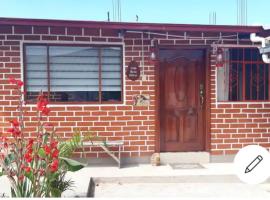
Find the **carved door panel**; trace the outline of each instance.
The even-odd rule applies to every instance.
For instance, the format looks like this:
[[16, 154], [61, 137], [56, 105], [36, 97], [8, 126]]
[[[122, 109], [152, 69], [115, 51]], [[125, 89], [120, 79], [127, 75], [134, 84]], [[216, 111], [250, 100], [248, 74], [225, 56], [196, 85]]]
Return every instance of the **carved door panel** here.
[[161, 151], [165, 152], [186, 151], [199, 151], [204, 150], [204, 121], [203, 117], [204, 109], [204, 74], [203, 51], [202, 52], [201, 59], [189, 59], [188, 56], [170, 60], [162, 61], [160, 65], [160, 113]]

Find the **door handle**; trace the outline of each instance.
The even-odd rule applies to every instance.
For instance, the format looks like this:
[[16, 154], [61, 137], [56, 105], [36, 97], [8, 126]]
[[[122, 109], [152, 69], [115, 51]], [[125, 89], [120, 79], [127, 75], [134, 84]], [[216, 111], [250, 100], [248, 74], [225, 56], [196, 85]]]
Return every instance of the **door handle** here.
[[200, 103], [201, 110], [203, 108], [204, 102], [204, 94], [205, 96], [204, 91], [204, 84], [202, 83], [200, 83], [199, 88]]

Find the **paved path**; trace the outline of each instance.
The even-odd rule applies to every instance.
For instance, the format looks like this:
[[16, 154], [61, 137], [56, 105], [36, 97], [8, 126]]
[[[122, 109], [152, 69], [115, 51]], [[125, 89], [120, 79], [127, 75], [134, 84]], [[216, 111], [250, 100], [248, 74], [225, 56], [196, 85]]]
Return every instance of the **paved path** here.
[[[219, 199], [227, 199], [234, 197], [237, 199], [270, 199], [270, 182], [258, 185], [249, 185], [241, 183], [234, 174], [233, 165], [230, 163], [210, 163], [208, 164], [204, 164], [204, 169], [172, 169], [172, 167], [168, 165], [155, 167], [146, 164], [130, 166], [120, 169], [114, 166], [91, 166], [74, 173], [68, 173], [68, 177], [75, 181], [75, 186], [73, 191], [67, 191], [64, 193], [64, 197], [85, 196], [89, 183], [90, 177], [114, 177], [116, 181], [118, 177], [142, 177], [146, 178], [157, 177], [163, 178], [176, 177], [180, 180], [184, 179], [185, 181], [180, 181], [176, 183], [161, 182], [157, 183], [139, 183], [138, 181], [127, 183], [122, 183], [118, 181], [114, 183], [102, 183], [97, 186], [95, 196], [100, 197], [140, 197], [144, 196], [159, 197], [195, 197], [199, 199], [201, 197]], [[9, 186], [5, 177], [0, 177], [0, 193], [4, 192], [9, 193]], [[213, 179], [203, 179], [199, 176], [210, 177], [216, 177]], [[194, 180], [190, 178], [195, 177]]]

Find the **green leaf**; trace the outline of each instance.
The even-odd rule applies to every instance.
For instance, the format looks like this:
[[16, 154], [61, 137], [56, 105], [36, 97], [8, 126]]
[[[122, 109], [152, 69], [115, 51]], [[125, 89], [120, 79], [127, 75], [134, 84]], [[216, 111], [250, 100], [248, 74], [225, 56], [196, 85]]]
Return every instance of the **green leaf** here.
[[41, 158], [45, 158], [46, 156], [46, 154], [43, 148], [40, 148], [38, 152], [38, 154]]
[[49, 133], [46, 133], [44, 134], [42, 140], [43, 138], [43, 142], [41, 143], [46, 144], [49, 138]]
[[9, 154], [6, 156], [4, 161], [7, 166], [11, 164], [13, 161], [14, 163], [15, 157], [13, 153], [12, 153], [10, 154]]
[[66, 141], [60, 143], [58, 147], [59, 151], [59, 156], [66, 157], [70, 157], [75, 150], [79, 148], [83, 147], [82, 140], [83, 142], [83, 138], [82, 138], [79, 133], [75, 133], [72, 137], [72, 138]]
[[3, 169], [0, 168], [0, 177], [4, 175]]
[[60, 173], [57, 172], [50, 174], [49, 178], [48, 176], [49, 182], [54, 182], [52, 181], [58, 180], [59, 174]]
[[55, 188], [51, 188], [52, 197], [61, 197], [62, 191], [58, 190], [60, 189]]
[[74, 172], [79, 170], [87, 166], [85, 165], [87, 164], [84, 164], [72, 159], [63, 157], [59, 157], [60, 159], [64, 161], [68, 168], [68, 171], [70, 171]]
[[17, 197], [17, 196], [13, 188], [11, 188], [11, 196], [13, 197]]
[[31, 182], [33, 182], [33, 172], [31, 171], [27, 173], [25, 173], [25, 175]]

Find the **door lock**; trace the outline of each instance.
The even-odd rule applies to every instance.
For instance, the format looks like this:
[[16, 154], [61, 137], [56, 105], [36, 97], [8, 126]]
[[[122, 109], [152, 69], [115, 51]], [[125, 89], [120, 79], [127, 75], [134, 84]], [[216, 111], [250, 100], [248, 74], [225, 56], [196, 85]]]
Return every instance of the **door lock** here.
[[204, 94], [205, 96], [204, 91], [204, 84], [202, 83], [200, 83], [199, 88], [200, 103], [201, 110], [203, 108], [204, 102]]

